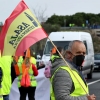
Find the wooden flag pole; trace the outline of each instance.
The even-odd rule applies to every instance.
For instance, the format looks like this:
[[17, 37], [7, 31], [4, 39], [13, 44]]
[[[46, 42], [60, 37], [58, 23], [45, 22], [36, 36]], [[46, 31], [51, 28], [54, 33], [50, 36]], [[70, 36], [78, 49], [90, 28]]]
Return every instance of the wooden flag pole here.
[[87, 95], [89, 95], [85, 89], [80, 82], [73, 72], [69, 66], [69, 65], [62, 55], [61, 54], [55, 45], [51, 40], [49, 37], [48, 38], [52, 44], [56, 49], [60, 56], [63, 60], [72, 73], [79, 83]]

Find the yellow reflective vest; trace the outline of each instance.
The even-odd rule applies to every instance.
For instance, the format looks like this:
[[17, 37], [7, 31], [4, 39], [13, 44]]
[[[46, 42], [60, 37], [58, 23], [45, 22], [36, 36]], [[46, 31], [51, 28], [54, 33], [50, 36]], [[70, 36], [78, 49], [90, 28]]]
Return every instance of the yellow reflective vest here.
[[[22, 56], [20, 57], [19, 57], [18, 61], [18, 65], [20, 73], [18, 77], [18, 87], [21, 87], [21, 84], [20, 84], [22, 77], [22, 73], [23, 75], [22, 70], [22, 65], [23, 61], [24, 61]], [[37, 86], [37, 82], [33, 74], [34, 74], [33, 69], [32, 71], [32, 66], [30, 66], [28, 73], [29, 71], [29, 73], [31, 84], [32, 87], [36, 87]], [[30, 57], [30, 62], [34, 64], [35, 66], [36, 64], [36, 60], [32, 57]]]
[[50, 58], [50, 59], [52, 62], [56, 59], [61, 57], [57, 55], [52, 55]]
[[[62, 69], [66, 70], [67, 72], [69, 72], [70, 75], [73, 82], [74, 83], [75, 90], [70, 94], [70, 96], [76, 96], [77, 97], [77, 96], [83, 96], [83, 95], [87, 95], [90, 92], [88, 91], [88, 85], [87, 85], [83, 82], [82, 78], [78, 75], [78, 72], [76, 70], [72, 70], [72, 72], [71, 71], [68, 67], [60, 67]], [[54, 92], [52, 86], [51, 86], [51, 100], [55, 100], [55, 95], [54, 95]], [[54, 76], [58, 69], [59, 70], [59, 67], [52, 76], [50, 80], [51, 80], [51, 84]], [[75, 76], [77, 77], [77, 79], [75, 78]], [[72, 74], [73, 71], [74, 75]], [[77, 81], [78, 78], [79, 82]], [[74, 75], [76, 75], [74, 76]], [[79, 83], [79, 82], [81, 82]], [[80, 84], [81, 83], [81, 85]], [[81, 86], [81, 85], [83, 85]], [[82, 87], [83, 86], [83, 88]], [[83, 89], [83, 88], [85, 88]], [[84, 90], [85, 89], [85, 91]], [[85, 92], [85, 91], [87, 91]], [[87, 93], [86, 93], [87, 92]]]
[[10, 56], [2, 56], [0, 59], [0, 65], [2, 69], [3, 73], [3, 77], [2, 81], [3, 79], [2, 84], [2, 88], [1, 89], [2, 95], [8, 95], [10, 93], [11, 85], [11, 67], [12, 57]]

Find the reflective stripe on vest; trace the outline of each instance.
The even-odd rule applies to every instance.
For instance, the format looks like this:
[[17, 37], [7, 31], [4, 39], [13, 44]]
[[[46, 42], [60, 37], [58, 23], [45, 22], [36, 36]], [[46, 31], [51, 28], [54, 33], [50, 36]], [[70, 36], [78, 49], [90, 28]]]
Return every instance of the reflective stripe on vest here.
[[[30, 66], [28, 73], [29, 73], [31, 84], [31, 86], [36, 87], [37, 85], [36, 79], [35, 78], [33, 74], [34, 74], [33, 69], [32, 71], [32, 66]], [[22, 65], [23, 61], [21, 57], [21, 62], [19, 58], [18, 63], [18, 65], [20, 73], [18, 77], [18, 87], [22, 87], [21, 86], [20, 82], [22, 78]]]
[[60, 57], [56, 55], [52, 55], [50, 59], [52, 62], [57, 58], [61, 58]]
[[[86, 92], [89, 93], [89, 91], [88, 91], [88, 85], [86, 86], [81, 77], [78, 74], [75, 70], [72, 70], [72, 72], [70, 70], [68, 67], [61, 67], [59, 68], [54, 72], [54, 74], [52, 75], [52, 77], [51, 77], [51, 83], [52, 83], [53, 78], [55, 74], [61, 68], [67, 71], [70, 75], [73, 82], [74, 83], [75, 90], [73, 91], [73, 93], [70, 94], [70, 96], [76, 96], [77, 97], [77, 96], [87, 95]], [[52, 86], [51, 86], [51, 100], [55, 100], [54, 92]], [[78, 79], [80, 81], [80, 83], [77, 80]], [[74, 75], [72, 74], [73, 71]], [[76, 79], [75, 76], [78, 78]], [[80, 85], [81, 82], [81, 85]], [[74, 76], [74, 75], [76, 75]], [[83, 85], [81, 86], [81, 85]], [[83, 88], [82, 87], [83, 86]], [[85, 88], [83, 89], [83, 88]], [[84, 90], [85, 89], [85, 91]], [[86, 91], [86, 92], [85, 91]]]

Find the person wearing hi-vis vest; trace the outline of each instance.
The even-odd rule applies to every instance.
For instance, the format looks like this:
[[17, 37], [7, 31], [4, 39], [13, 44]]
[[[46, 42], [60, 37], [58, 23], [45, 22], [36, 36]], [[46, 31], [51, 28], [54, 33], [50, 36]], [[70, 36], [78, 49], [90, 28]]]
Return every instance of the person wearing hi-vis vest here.
[[[4, 56], [0, 57], [0, 65], [2, 69], [3, 74], [1, 86], [0, 92], [2, 92], [3, 98], [3, 100], [9, 100], [9, 96], [11, 87], [11, 67], [12, 57], [10, 56]], [[1, 100], [1, 99], [0, 98], [0, 100]]]
[[[0, 68], [0, 100], [3, 100], [2, 88], [1, 90], [2, 87], [1, 82], [2, 82], [3, 72], [1, 67]], [[1, 64], [0, 64], [0, 66], [3, 66]]]
[[[3, 95], [1, 87], [2, 88], [1, 82], [2, 84], [3, 73], [2, 68], [2, 64], [0, 63], [0, 100], [3, 100]], [[1, 49], [0, 51], [0, 60], [1, 62]]]
[[55, 60], [52, 58], [54, 61], [52, 62], [51, 75], [51, 100], [96, 100], [96, 96], [94, 94], [90, 95], [89, 93], [88, 86], [84, 78], [84, 77], [81, 72], [80, 68], [84, 60], [86, 52], [86, 49], [84, 43], [78, 40], [73, 40], [75, 41], [70, 42], [68, 48], [65, 53], [67, 58], [66, 60], [68, 64], [68, 65], [65, 63], [63, 59], [59, 56], [59, 58]]
[[18, 70], [16, 71], [15, 71], [18, 77], [18, 85], [20, 96], [20, 100], [26, 100], [26, 97], [28, 93], [28, 97], [29, 99], [27, 100], [35, 100], [35, 92], [37, 84], [37, 82], [35, 78], [35, 76], [39, 75], [38, 74], [38, 71], [36, 67], [36, 60], [32, 57], [31, 56], [30, 49], [29, 49], [25, 52], [24, 56], [20, 56], [18, 60], [17, 64], [15, 68], [15, 70]]

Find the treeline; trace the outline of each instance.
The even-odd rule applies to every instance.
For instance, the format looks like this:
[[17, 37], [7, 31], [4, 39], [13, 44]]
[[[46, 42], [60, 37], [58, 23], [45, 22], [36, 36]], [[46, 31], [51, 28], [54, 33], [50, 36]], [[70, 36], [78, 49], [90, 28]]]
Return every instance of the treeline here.
[[99, 14], [85, 13], [81, 12], [83, 13], [78, 13], [71, 15], [61, 16], [55, 15], [55, 14], [51, 16], [51, 17], [47, 19], [46, 23], [52, 24], [56, 24], [61, 26], [62, 27], [66, 26], [67, 28], [69, 25], [70, 24], [74, 24], [76, 26], [82, 26], [82, 24], [88, 25], [86, 24], [92, 25], [97, 24], [95, 25], [100, 25], [100, 12]]
[[[48, 34], [52, 32], [61, 31], [72, 31], [72, 28], [71, 30], [61, 30], [60, 26], [61, 27], [69, 27], [70, 24], [74, 24], [74, 26], [78, 26], [78, 27], [82, 26], [83, 23], [85, 26], [93, 26], [97, 25], [100, 26], [100, 14], [85, 13], [76, 13], [76, 14], [68, 16], [69, 15], [63, 16], [53, 15], [49, 18], [47, 20], [43, 25], [42, 23], [42, 26], [44, 29]], [[94, 49], [95, 54], [96, 52], [100, 52], [100, 37], [98, 37], [92, 29], [87, 29], [91, 35], [93, 39]], [[43, 46], [41, 46], [39, 46], [38, 44], [38, 49], [40, 49], [40, 47], [41, 47], [42, 50], [44, 47], [45, 42], [42, 42], [39, 44]], [[75, 29], [73, 31], [87, 31], [85, 30], [79, 30]]]
[[[74, 26], [82, 26], [83, 23], [85, 26], [88, 25], [100, 25], [100, 14], [84, 13], [76, 13], [76, 14], [68, 16], [69, 15], [63, 16], [53, 15], [49, 18], [47, 20], [45, 23], [42, 23], [42, 26], [48, 35], [52, 32], [61, 31], [71, 31], [73, 30], [72, 29], [68, 30], [61, 30], [61, 27], [68, 27], [70, 23], [71, 24], [74, 24]], [[93, 39], [94, 49], [95, 53], [98, 52], [100, 52], [100, 37], [96, 36], [95, 31], [94, 33], [92, 29], [87, 29], [91, 35]], [[44, 39], [40, 41], [31, 47], [35, 50], [36, 54], [37, 53], [43, 52], [41, 51], [43, 50], [45, 45], [46, 39]], [[84, 30], [79, 30], [75, 29], [72, 31], [86, 31], [87, 30], [82, 29]]]

